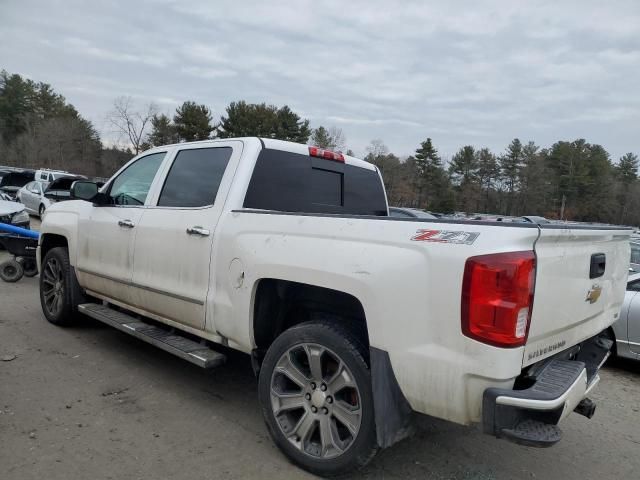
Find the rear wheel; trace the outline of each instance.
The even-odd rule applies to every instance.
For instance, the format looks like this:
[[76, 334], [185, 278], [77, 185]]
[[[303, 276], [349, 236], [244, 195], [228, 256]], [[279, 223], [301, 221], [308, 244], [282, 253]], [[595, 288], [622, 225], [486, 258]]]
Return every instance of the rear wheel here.
[[77, 281], [74, 270], [70, 263], [67, 249], [63, 247], [56, 247], [47, 252], [42, 263], [42, 271], [40, 277], [40, 299], [43, 312], [48, 321], [57, 325], [69, 325], [78, 317], [77, 306], [85, 300]]
[[377, 450], [370, 373], [364, 358], [366, 351], [361, 343], [353, 333], [334, 322], [308, 322], [293, 327], [279, 336], [270, 347], [260, 370], [259, 389], [262, 410], [270, 433], [276, 444], [293, 462], [313, 473], [327, 476], [340, 475], [363, 466], [373, 457]]
[[5, 261], [0, 264], [0, 278], [6, 282], [10, 282], [11, 283], [16, 282], [21, 279], [24, 273], [23, 267], [18, 261], [14, 259], [10, 259]]

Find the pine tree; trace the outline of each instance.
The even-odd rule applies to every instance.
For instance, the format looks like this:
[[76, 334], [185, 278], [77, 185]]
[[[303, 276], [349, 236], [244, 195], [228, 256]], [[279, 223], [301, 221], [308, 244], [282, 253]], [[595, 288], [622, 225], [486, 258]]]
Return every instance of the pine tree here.
[[421, 143], [413, 158], [416, 170], [417, 176], [414, 181], [415, 187], [417, 191], [417, 206], [436, 210], [440, 208], [441, 201], [446, 191], [449, 187], [449, 182], [443, 167], [442, 162], [437, 150], [433, 145], [431, 137]]
[[478, 183], [483, 193], [482, 207], [481, 208], [484, 212], [488, 212], [490, 209], [490, 196], [491, 192], [494, 188], [499, 176], [499, 169], [496, 157], [488, 148], [483, 148], [476, 152], [478, 169], [477, 168]]
[[537, 215], [546, 216], [549, 208], [547, 204], [552, 182], [544, 162], [544, 157], [539, 148], [534, 142], [530, 141], [522, 148], [522, 153], [523, 161], [519, 176], [519, 189], [517, 214], [522, 215]]
[[632, 153], [627, 153], [621, 157], [618, 163], [616, 170], [619, 177], [624, 184], [630, 184], [638, 178], [638, 171], [639, 161], [638, 156]]
[[301, 143], [306, 143], [311, 133], [308, 120], [303, 120], [287, 106], [279, 108], [264, 103], [258, 104], [249, 104], [244, 101], [231, 102], [226, 109], [226, 116], [222, 116], [218, 130], [218, 137], [223, 138], [250, 136], [255, 136], [285, 140]]
[[310, 139], [311, 144], [318, 147], [325, 149], [329, 149], [331, 146], [331, 139], [328, 131], [324, 126], [320, 126], [314, 130]]
[[449, 173], [456, 188], [457, 193], [456, 206], [467, 212], [471, 212], [478, 204], [478, 197], [480, 193], [478, 183], [478, 165], [476, 152], [473, 146], [468, 145], [461, 148], [452, 158], [449, 167]]
[[515, 193], [518, 187], [518, 181], [523, 160], [522, 149], [522, 142], [516, 137], [508, 146], [505, 154], [500, 157], [499, 162], [502, 179], [505, 183], [507, 194], [507, 199], [505, 213], [510, 216], [513, 212]]
[[187, 101], [177, 108], [173, 120], [175, 126], [175, 130], [180, 140], [187, 141], [205, 140], [209, 138], [213, 128], [211, 124], [212, 117], [209, 109], [204, 105], [199, 105], [192, 101]]
[[468, 145], [461, 148], [452, 158], [449, 168], [449, 172], [455, 183], [460, 186], [472, 183], [477, 179], [477, 174], [478, 166], [476, 152], [473, 146]]
[[159, 115], [154, 115], [151, 121], [152, 130], [148, 137], [147, 142], [152, 146], [167, 145], [179, 142], [179, 138], [175, 127], [172, 123], [170, 118], [167, 115], [161, 114]]
[[431, 137], [426, 139], [416, 151], [415, 155], [417, 169], [420, 175], [428, 177], [433, 174], [433, 172], [442, 169], [442, 164], [441, 159], [432, 143]]

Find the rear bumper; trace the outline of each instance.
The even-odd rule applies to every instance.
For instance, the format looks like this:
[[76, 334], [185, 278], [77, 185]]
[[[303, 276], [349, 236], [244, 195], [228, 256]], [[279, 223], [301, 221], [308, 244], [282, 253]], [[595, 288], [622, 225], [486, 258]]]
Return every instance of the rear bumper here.
[[613, 342], [600, 334], [567, 351], [533, 366], [516, 381], [516, 385], [523, 385], [527, 388], [515, 389], [487, 388], [483, 396], [482, 424], [484, 432], [500, 438], [505, 438], [522, 444], [534, 446], [551, 446], [561, 439], [561, 432], [556, 425], [578, 407], [579, 412], [590, 417], [596, 407], [586, 397], [599, 381], [598, 370], [607, 358]]

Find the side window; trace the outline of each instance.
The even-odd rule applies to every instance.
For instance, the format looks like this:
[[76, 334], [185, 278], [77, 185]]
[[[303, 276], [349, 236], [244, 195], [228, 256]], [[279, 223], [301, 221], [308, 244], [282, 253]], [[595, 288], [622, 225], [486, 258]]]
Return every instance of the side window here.
[[215, 148], [189, 149], [179, 151], [168, 174], [158, 202], [158, 206], [173, 207], [203, 207], [213, 205], [223, 176], [232, 153], [232, 147], [217, 147]]
[[636, 244], [631, 244], [631, 248], [630, 263], [639, 264], [640, 264], [640, 245]]
[[640, 280], [636, 280], [632, 282], [629, 282], [627, 286], [627, 291], [633, 291], [637, 292], [640, 291]]
[[144, 205], [145, 201], [154, 178], [166, 154], [165, 152], [161, 152], [148, 155], [139, 159], [123, 171], [113, 181], [109, 189], [109, 195], [114, 205]]

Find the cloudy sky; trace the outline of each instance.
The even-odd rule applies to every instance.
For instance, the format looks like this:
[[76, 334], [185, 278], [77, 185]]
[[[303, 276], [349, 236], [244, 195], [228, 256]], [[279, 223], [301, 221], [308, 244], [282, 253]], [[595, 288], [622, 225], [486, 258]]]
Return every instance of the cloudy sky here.
[[105, 117], [115, 97], [129, 95], [141, 106], [153, 100], [162, 111], [171, 112], [186, 99], [207, 104], [218, 117], [231, 100], [287, 104], [315, 125], [342, 127], [349, 147], [362, 155], [371, 139], [382, 139], [397, 155], [409, 155], [423, 139], [430, 136], [445, 157], [464, 144], [487, 146], [499, 153], [514, 136], [546, 146], [557, 140], [583, 138], [603, 145], [615, 160], [626, 151], [640, 152], [640, 0], [466, 1], [256, 1], [196, 0], [60, 1], [0, 0], [0, 68], [50, 83], [94, 123], [105, 139], [111, 135]]

